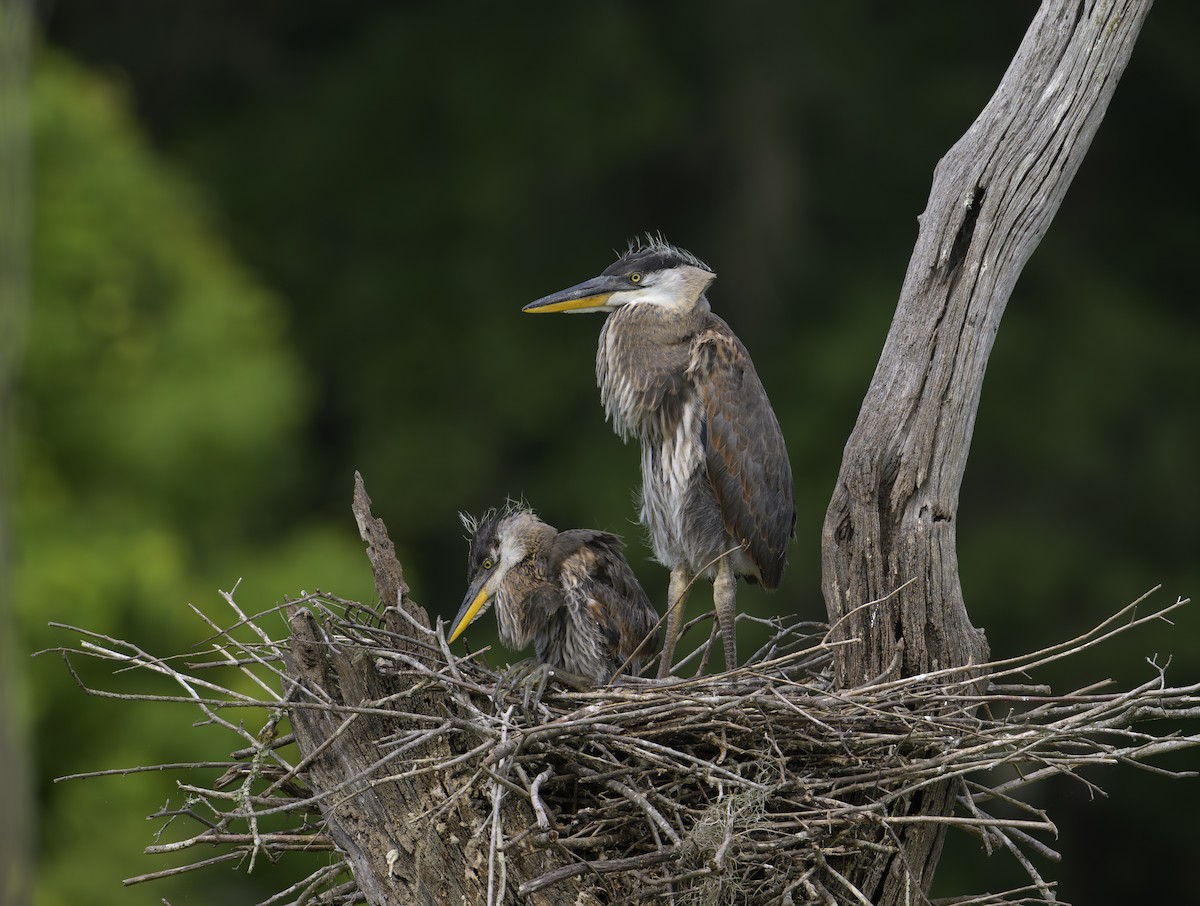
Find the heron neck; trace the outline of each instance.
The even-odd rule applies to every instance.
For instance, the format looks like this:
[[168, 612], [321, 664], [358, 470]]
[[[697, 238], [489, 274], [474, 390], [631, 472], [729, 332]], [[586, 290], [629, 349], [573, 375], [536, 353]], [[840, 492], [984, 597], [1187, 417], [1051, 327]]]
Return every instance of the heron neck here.
[[527, 597], [527, 591], [520, 575], [514, 575], [518, 570], [512, 570], [506, 580], [497, 592], [495, 607], [500, 639], [506, 647], [516, 650], [524, 648], [533, 637], [533, 626], [527, 608], [523, 606]]
[[509, 568], [497, 590], [495, 606], [500, 638], [506, 646], [515, 649], [524, 648], [533, 638], [543, 617], [531, 607], [534, 592], [547, 581], [537, 565], [541, 554], [549, 542], [557, 533], [554, 528], [530, 516], [521, 535], [522, 545], [519, 555], [520, 559]]
[[666, 411], [682, 405], [688, 388], [686, 376], [691, 357], [693, 342], [712, 312], [706, 298], [702, 292], [690, 306], [669, 308], [646, 304], [627, 305], [611, 313], [606, 320], [599, 339], [596, 367], [602, 402], [615, 430], [625, 439], [652, 436]]

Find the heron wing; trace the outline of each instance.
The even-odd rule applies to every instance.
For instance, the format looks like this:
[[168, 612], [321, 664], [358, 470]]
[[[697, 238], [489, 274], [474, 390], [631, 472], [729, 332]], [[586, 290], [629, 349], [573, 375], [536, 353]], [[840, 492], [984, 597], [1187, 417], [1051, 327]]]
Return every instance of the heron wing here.
[[[547, 565], [554, 575], [562, 576], [564, 582], [578, 582], [590, 602], [591, 613], [601, 630], [607, 647], [615, 662], [622, 663], [636, 655], [639, 660], [655, 653], [659, 643], [657, 632], [659, 616], [625, 558], [623, 540], [615, 534], [589, 529], [561, 531], [549, 548]], [[650, 642], [642, 644], [651, 635]]]
[[727, 533], [739, 542], [760, 573], [763, 586], [769, 589], [777, 587], [783, 576], [787, 547], [793, 535], [796, 515], [793, 478], [781, 429], [746, 348], [723, 320], [713, 314], [695, 341], [690, 371], [703, 401], [705, 416], [703, 439], [708, 473]]

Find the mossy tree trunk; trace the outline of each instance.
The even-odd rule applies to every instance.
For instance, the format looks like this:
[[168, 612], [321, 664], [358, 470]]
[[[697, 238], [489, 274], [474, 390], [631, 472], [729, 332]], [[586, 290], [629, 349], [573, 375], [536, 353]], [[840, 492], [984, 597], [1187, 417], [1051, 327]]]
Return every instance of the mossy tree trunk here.
[[[939, 163], [889, 334], [845, 453], [822, 533], [823, 592], [837, 639], [861, 639], [861, 643], [840, 648], [835, 670], [839, 685], [854, 686], [892, 675], [907, 676], [986, 662], [989, 650], [982, 632], [970, 623], [959, 580], [956, 547], [958, 501], [987, 362], [1003, 312], [1023, 268], [1051, 222], [1103, 118], [1153, 0], [1045, 0], [996, 92], [966, 133]], [[877, 905], [908, 902], [910, 877], [927, 891], [940, 850], [945, 826], [921, 823], [902, 837], [899, 854], [881, 856], [850, 879]], [[906, 804], [914, 814], [948, 814], [954, 803], [948, 783]]]

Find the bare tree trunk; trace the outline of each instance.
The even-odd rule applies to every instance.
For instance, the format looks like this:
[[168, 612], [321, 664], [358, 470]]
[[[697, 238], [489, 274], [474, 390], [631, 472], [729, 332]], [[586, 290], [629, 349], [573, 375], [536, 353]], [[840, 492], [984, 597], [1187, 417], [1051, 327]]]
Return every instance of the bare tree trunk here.
[[[963, 600], [956, 555], [956, 525], [959, 494], [988, 358], [1004, 309], [1024, 265], [1044, 234], [1086, 153], [1124, 69], [1152, 0], [1045, 0], [996, 92], [975, 122], [939, 164], [889, 335], [846, 450], [822, 535], [823, 593], [838, 638], [862, 641], [839, 649], [835, 675], [842, 686], [856, 686], [888, 674], [908, 676], [987, 661], [988, 649], [983, 633], [971, 625]], [[905, 903], [905, 872], [898, 857], [882, 856], [853, 882], [876, 904]], [[927, 891], [942, 843], [942, 825], [915, 825], [900, 843], [906, 865]], [[954, 802], [946, 784], [907, 804], [912, 812], [947, 815]]]

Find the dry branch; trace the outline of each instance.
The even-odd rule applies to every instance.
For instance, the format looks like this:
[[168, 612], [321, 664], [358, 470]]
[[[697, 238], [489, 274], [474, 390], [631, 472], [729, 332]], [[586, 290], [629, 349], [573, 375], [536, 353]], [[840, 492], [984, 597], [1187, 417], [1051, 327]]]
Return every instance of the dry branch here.
[[[342, 857], [287, 887], [266, 903], [451, 902], [450, 889], [483, 902], [744, 902], [869, 903], [851, 881], [858, 861], [896, 850], [897, 835], [918, 822], [958, 828], [1022, 864], [1032, 883], [1023, 889], [954, 902], [1008, 904], [1053, 900], [1053, 885], [1038, 866], [1057, 859], [1053, 817], [1021, 799], [1027, 787], [1049, 777], [1070, 776], [1097, 790], [1083, 772], [1095, 765], [1145, 766], [1154, 755], [1200, 745], [1200, 734], [1181, 734], [1180, 721], [1200, 717], [1200, 685], [1171, 687], [1157, 664], [1135, 690], [1108, 692], [1091, 685], [1061, 696], [1033, 683], [999, 684], [980, 694], [968, 672], [948, 670], [839, 691], [829, 679], [837, 644], [810, 625], [781, 625], [751, 663], [732, 673], [662, 684], [637, 682], [589, 692], [550, 691], [529, 703], [477, 657], [453, 657], [436, 630], [317, 592], [289, 604], [290, 625], [304, 634], [289, 641], [276, 608], [248, 618], [226, 594], [234, 618], [207, 643], [218, 658], [160, 658], [122, 640], [66, 626], [80, 641], [60, 650], [69, 663], [83, 657], [168, 678], [179, 691], [130, 694], [83, 686], [91, 695], [189, 705], [230, 732], [236, 750], [227, 761], [153, 767], [179, 772], [182, 802], [155, 813], [168, 829], [191, 825], [181, 838], [148, 846], [150, 855], [200, 848], [205, 857], [188, 865], [129, 878], [134, 884], [233, 860], [278, 859], [293, 851], [338, 851]], [[1168, 616], [1185, 601], [1147, 610], [1142, 598], [1070, 642], [989, 665], [994, 676], [1019, 677]], [[903, 806], [926, 788], [949, 781], [958, 806], [949, 816], [913, 814]], [[320, 690], [287, 678], [299, 658], [325, 678]], [[320, 743], [296, 746], [287, 721], [329, 733]], [[262, 731], [247, 730], [247, 710], [261, 711]], [[374, 828], [365, 826], [373, 808], [387, 810]], [[262, 696], [245, 695], [247, 676]]]

